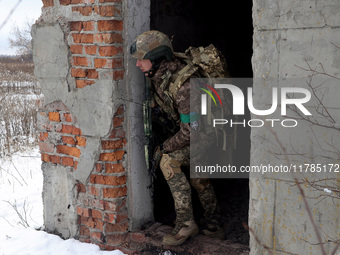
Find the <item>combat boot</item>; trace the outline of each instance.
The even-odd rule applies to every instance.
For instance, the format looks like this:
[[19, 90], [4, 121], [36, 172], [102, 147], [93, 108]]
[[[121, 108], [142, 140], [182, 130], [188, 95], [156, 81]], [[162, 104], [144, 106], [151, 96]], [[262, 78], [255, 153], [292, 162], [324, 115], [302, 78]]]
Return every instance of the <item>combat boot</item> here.
[[222, 240], [226, 239], [225, 238], [225, 232], [217, 220], [214, 219], [210, 220], [204, 219], [200, 221], [203, 226], [203, 228], [202, 233], [207, 236], [212, 238], [216, 238]]
[[163, 238], [163, 245], [168, 245], [177, 246], [183, 244], [189, 237], [193, 237], [199, 233], [199, 229], [197, 225], [194, 220], [190, 220], [182, 223], [177, 223], [174, 229], [170, 234], [166, 234]]

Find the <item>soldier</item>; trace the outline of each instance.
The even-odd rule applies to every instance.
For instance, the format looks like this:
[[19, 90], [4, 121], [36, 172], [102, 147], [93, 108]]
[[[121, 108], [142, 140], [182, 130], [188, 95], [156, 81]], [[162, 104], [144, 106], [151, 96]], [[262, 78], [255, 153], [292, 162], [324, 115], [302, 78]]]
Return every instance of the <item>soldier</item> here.
[[[179, 88], [176, 95], [171, 94], [169, 87], [170, 82], [174, 82], [178, 74], [186, 65], [174, 56], [172, 44], [168, 37], [164, 34], [158, 31], [148, 31], [138, 36], [131, 46], [130, 51], [133, 57], [137, 59], [136, 65], [142, 71], [152, 84], [153, 96], [156, 103], [167, 115], [170, 120], [178, 126], [177, 132], [166, 140], [161, 145], [157, 147], [154, 153], [154, 158], [159, 162], [161, 170], [170, 188], [175, 204], [176, 218], [175, 227], [171, 233], [164, 236], [163, 240], [163, 244], [170, 245], [181, 245], [190, 237], [197, 235], [199, 231], [198, 227], [194, 220], [192, 205], [190, 184], [182, 170], [181, 166], [188, 166], [190, 162], [190, 132], [198, 128], [198, 119], [195, 112], [190, 112], [190, 83], [189, 79]], [[214, 190], [208, 179], [190, 179], [190, 183], [197, 190], [200, 201], [204, 209], [203, 234], [220, 239], [224, 239], [225, 234], [220, 225], [220, 218], [218, 206]]]

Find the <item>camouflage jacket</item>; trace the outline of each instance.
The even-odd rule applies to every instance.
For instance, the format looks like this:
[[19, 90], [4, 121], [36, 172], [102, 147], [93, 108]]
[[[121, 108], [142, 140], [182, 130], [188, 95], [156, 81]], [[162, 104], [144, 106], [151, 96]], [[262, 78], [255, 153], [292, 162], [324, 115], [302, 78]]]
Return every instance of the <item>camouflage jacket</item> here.
[[[163, 61], [155, 74], [151, 79], [152, 81], [154, 91], [162, 102], [160, 105], [163, 111], [167, 113], [169, 117], [176, 122], [179, 127], [179, 131], [165, 141], [163, 144], [164, 151], [168, 153], [173, 151], [178, 150], [190, 144], [190, 131], [191, 129], [189, 123], [184, 123], [180, 122], [180, 114], [188, 115], [190, 112], [190, 78], [181, 86], [173, 100], [169, 101], [166, 89], [170, 84], [164, 84], [164, 75], [170, 72], [171, 76], [175, 76], [181, 69], [185, 67], [185, 64], [181, 63], [178, 59], [174, 59], [170, 61]], [[172, 102], [172, 107], [175, 113], [175, 117], [167, 110]]]

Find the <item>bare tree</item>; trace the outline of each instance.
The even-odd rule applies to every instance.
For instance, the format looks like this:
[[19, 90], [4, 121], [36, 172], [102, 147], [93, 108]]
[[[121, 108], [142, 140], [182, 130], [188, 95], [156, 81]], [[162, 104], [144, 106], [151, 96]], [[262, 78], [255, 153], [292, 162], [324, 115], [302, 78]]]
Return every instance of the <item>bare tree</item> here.
[[26, 22], [20, 27], [16, 25], [13, 27], [11, 32], [10, 33], [9, 41], [10, 45], [11, 48], [15, 48], [17, 54], [22, 56], [24, 59], [31, 60], [32, 58], [32, 48], [31, 39], [32, 41], [31, 32], [31, 26], [33, 25], [33, 21], [26, 20]]

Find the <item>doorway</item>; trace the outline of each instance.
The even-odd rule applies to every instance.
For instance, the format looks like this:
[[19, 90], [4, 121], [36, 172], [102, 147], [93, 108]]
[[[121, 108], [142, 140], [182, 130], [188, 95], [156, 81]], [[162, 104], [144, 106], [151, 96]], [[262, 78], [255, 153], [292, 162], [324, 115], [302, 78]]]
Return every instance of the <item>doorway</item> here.
[[[172, 38], [174, 50], [178, 52], [183, 52], [190, 46], [207, 46], [212, 43], [225, 57], [230, 75], [235, 78], [252, 78], [253, 74], [252, 70], [251, 59], [253, 53], [252, 46], [253, 27], [252, 20], [252, 1], [228, 1], [223, 4], [217, 0], [206, 1], [200, 0], [151, 0], [151, 14], [150, 29], [158, 30], [168, 35]], [[249, 245], [249, 236], [247, 231], [243, 229], [242, 222], [248, 223], [249, 197], [249, 179], [211, 179], [221, 208], [222, 217], [226, 233], [226, 239]], [[175, 215], [172, 196], [162, 174], [158, 171], [158, 177], [154, 184], [154, 212], [155, 220], [171, 226], [175, 219]], [[235, 166], [249, 165], [250, 157], [250, 128], [238, 128], [236, 148], [233, 160]], [[197, 220], [202, 217], [203, 212], [194, 190], [192, 188], [194, 213]], [[244, 117], [249, 119], [249, 113]]]

